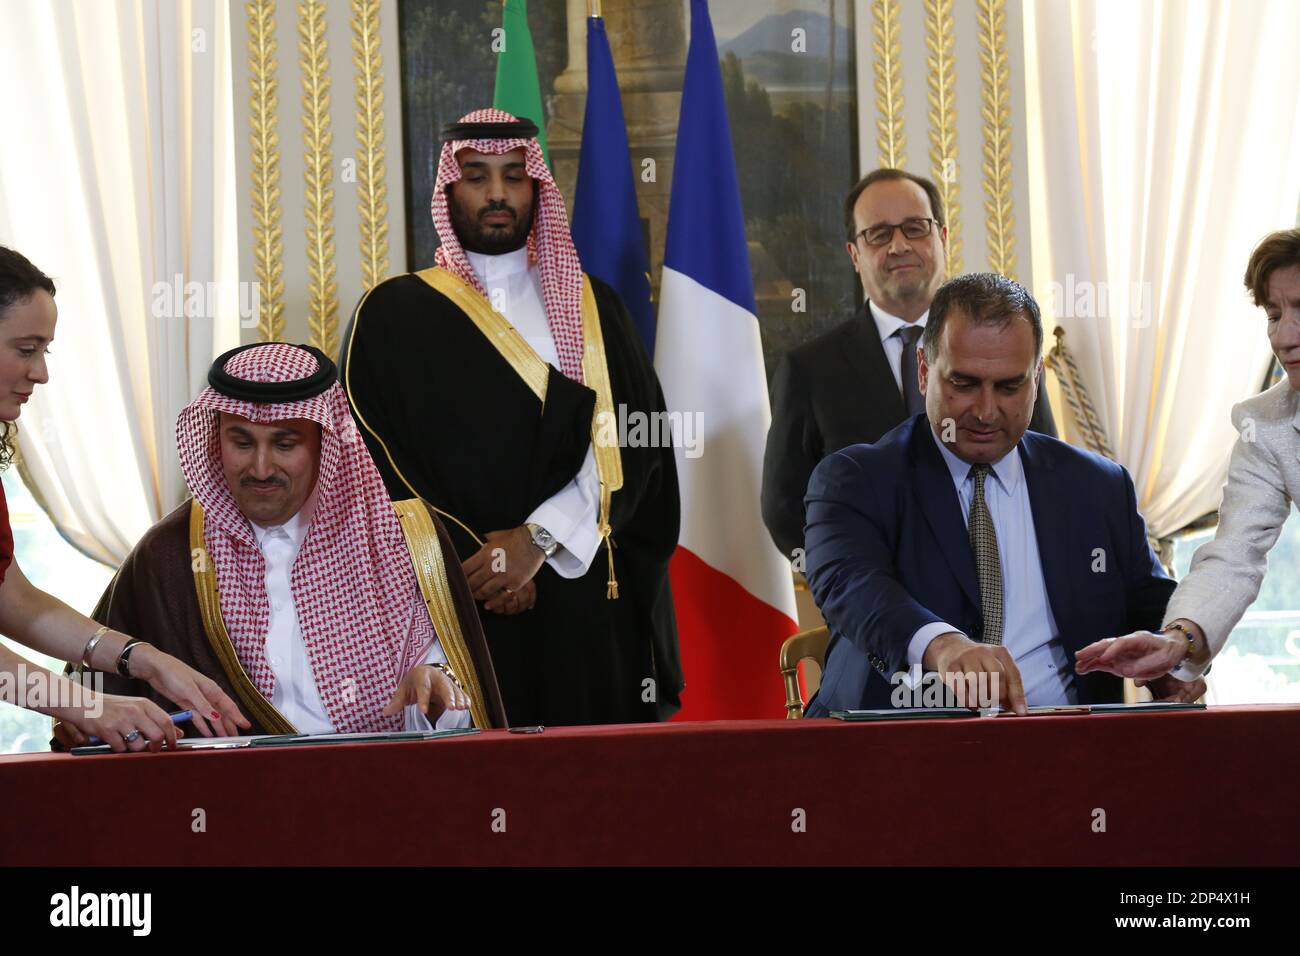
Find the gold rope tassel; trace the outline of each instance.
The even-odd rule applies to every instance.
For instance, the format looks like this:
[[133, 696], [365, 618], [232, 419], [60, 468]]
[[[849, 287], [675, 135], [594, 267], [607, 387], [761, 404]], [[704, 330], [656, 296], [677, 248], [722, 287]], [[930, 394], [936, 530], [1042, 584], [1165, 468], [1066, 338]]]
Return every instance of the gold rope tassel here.
[[616, 577], [613, 551], [615, 546], [612, 536], [612, 527], [610, 523], [610, 505], [612, 496], [606, 484], [601, 482], [601, 500], [599, 534], [606, 546], [608, 563], [607, 600], [613, 600], [618, 599], [619, 595], [618, 583]]
[[[1053, 330], [1057, 341], [1045, 359], [1045, 365], [1056, 374], [1083, 443], [1088, 450], [1112, 460], [1116, 460], [1104, 427], [1097, 415], [1089, 397], [1076, 363], [1064, 342], [1065, 330], [1059, 326]], [[1148, 534], [1148, 541], [1166, 570], [1172, 575], [1173, 569], [1173, 537], [1157, 538]]]
[[619, 598], [619, 588], [615, 573], [615, 567], [613, 551], [614, 543], [609, 525], [604, 525], [601, 530], [607, 547], [608, 565], [607, 599], [612, 600]]
[[1104, 428], [1091, 402], [1074, 359], [1064, 343], [1065, 330], [1059, 326], [1053, 331], [1057, 341], [1045, 359], [1045, 365], [1057, 375], [1063, 395], [1067, 402], [1083, 443], [1088, 450], [1112, 460], [1116, 459]]

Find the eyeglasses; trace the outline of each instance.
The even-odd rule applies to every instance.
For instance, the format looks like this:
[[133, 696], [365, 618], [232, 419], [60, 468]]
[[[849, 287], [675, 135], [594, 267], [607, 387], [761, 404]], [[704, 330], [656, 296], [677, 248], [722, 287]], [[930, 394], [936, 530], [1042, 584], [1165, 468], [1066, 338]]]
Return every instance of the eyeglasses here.
[[923, 239], [931, 234], [933, 224], [937, 224], [937, 220], [929, 218], [910, 218], [896, 224], [882, 223], [865, 228], [855, 235], [855, 239], [861, 238], [870, 246], [883, 246], [890, 242], [896, 229], [901, 229], [903, 236], [910, 240]]

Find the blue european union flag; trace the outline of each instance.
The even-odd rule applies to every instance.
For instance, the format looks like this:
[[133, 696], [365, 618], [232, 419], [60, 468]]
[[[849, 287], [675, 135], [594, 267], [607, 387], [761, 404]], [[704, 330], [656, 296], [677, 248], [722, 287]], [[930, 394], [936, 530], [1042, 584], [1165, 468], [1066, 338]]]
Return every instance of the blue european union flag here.
[[629, 310], [649, 354], [653, 357], [655, 337], [655, 317], [651, 301], [648, 258], [639, 214], [623, 109], [603, 19], [589, 16], [587, 39], [588, 86], [571, 233], [584, 270], [614, 287]]

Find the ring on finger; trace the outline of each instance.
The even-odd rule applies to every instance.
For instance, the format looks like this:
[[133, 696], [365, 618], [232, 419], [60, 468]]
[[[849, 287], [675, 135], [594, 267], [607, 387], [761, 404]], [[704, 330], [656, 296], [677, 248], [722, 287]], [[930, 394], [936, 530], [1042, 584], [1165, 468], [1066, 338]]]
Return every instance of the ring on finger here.
[[137, 740], [141, 737], [141, 731], [138, 729], [134, 729], [124, 736], [124, 742], [131, 743]]

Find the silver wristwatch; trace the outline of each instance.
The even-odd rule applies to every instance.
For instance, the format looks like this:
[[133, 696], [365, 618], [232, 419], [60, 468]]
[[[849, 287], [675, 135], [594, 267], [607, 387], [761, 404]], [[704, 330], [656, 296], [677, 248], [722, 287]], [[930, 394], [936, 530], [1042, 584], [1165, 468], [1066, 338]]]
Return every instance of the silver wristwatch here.
[[538, 524], [529, 522], [525, 527], [529, 532], [533, 542], [545, 555], [548, 559], [554, 556], [559, 547], [559, 543], [549, 531]]

